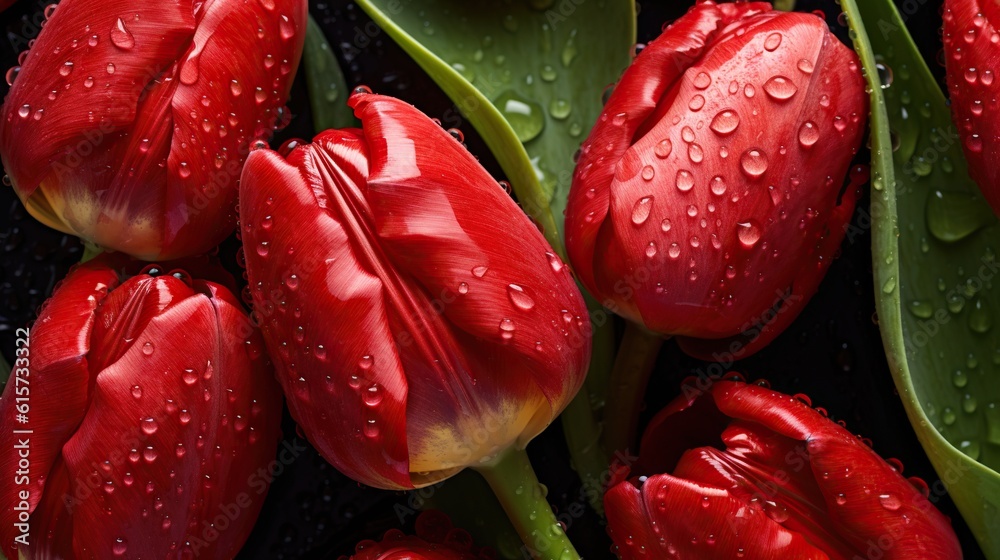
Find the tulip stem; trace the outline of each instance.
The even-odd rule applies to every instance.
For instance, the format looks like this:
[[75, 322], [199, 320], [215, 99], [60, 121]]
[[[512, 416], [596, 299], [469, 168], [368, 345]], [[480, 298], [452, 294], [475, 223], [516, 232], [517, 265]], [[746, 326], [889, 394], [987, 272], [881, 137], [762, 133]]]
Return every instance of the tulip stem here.
[[794, 11], [796, 2], [794, 0], [773, 0], [773, 5], [776, 10], [785, 11]]
[[579, 556], [556, 517], [546, 499], [546, 490], [538, 481], [525, 450], [512, 447], [499, 455], [493, 463], [475, 468], [488, 482], [520, 536], [523, 544], [522, 552], [527, 552], [537, 560], [581, 560]]
[[592, 326], [592, 352], [587, 376], [584, 386], [566, 408], [560, 417], [573, 468], [579, 475], [589, 503], [594, 511], [603, 517], [604, 513], [603, 504], [604, 483], [609, 473], [609, 460], [601, 442], [601, 425], [599, 419], [605, 405], [606, 394], [615, 354], [614, 322], [608, 312], [592, 297], [585, 294]]
[[632, 451], [632, 446], [635, 442], [639, 415], [646, 388], [659, 351], [663, 343], [663, 338], [631, 322], [627, 326], [613, 367], [605, 416], [604, 441], [605, 448], [609, 453]]

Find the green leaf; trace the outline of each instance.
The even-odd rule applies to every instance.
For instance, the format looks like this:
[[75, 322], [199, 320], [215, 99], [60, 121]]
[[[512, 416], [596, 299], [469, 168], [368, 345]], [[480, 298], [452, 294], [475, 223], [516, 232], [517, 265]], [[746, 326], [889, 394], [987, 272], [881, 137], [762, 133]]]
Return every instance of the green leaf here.
[[316, 133], [329, 129], [357, 126], [353, 111], [346, 105], [348, 91], [342, 71], [330, 46], [317, 22], [310, 16], [308, 20], [307, 34], [303, 54], [303, 64]]
[[872, 91], [872, 191], [873, 263], [880, 328], [895, 382], [915, 431], [942, 480], [989, 558], [1000, 558], [1000, 394], [1000, 328], [993, 325], [1000, 315], [1000, 294], [993, 287], [1000, 266], [994, 254], [1000, 243], [1000, 227], [968, 174], [959, 139], [944, 96], [912, 42], [904, 24], [890, 0], [842, 0]]
[[633, 0], [522, 0], [502, 2], [466, 2], [443, 0], [358, 0], [358, 4], [435, 80], [483, 137], [507, 175], [524, 209], [543, 229], [551, 245], [562, 253], [563, 216], [574, 167], [573, 156], [602, 110], [601, 93], [606, 86], [616, 81], [630, 61], [631, 47], [635, 41], [635, 8]]

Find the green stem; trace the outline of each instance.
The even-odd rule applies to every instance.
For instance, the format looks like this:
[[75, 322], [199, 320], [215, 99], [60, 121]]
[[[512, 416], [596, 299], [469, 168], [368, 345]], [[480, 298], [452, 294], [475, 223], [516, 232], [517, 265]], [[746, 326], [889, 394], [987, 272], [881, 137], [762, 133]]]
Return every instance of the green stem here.
[[631, 322], [627, 326], [615, 362], [610, 383], [603, 443], [606, 450], [612, 453], [629, 450], [635, 441], [638, 418], [645, 391], [660, 348], [664, 339]]
[[776, 10], [785, 11], [793, 11], [795, 8], [795, 0], [773, 0], [773, 5]]
[[603, 486], [602, 477], [608, 469], [609, 464], [607, 455], [600, 442], [600, 427], [592, 412], [589, 395], [586, 390], [581, 390], [565, 409], [560, 418], [573, 467], [579, 475], [589, 503], [598, 514], [603, 516]]
[[593, 330], [591, 359], [585, 385], [563, 412], [560, 418], [573, 467], [579, 475], [589, 503], [598, 514], [603, 516], [603, 483], [609, 468], [609, 458], [601, 443], [601, 428], [599, 417], [605, 403], [607, 389], [614, 358], [615, 346], [613, 316], [601, 307], [594, 299], [586, 295]]
[[499, 456], [494, 463], [475, 468], [485, 478], [496, 495], [524, 543], [524, 550], [537, 560], [581, 560], [579, 556], [560, 525], [545, 497], [545, 491], [539, 483], [525, 451], [521, 449], [510, 448]]

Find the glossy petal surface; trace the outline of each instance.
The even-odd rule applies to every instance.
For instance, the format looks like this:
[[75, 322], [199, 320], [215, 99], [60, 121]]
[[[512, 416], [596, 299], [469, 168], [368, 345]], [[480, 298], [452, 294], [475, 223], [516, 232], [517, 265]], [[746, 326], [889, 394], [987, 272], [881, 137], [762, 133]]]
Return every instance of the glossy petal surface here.
[[699, 3], [642, 51], [622, 77], [582, 150], [567, 213], [567, 245], [582, 282], [618, 313], [659, 333], [679, 336], [682, 349], [707, 359], [737, 342], [745, 354], [765, 345], [793, 319], [815, 291], [838, 245], [859, 193], [856, 184], [841, 192], [850, 159], [859, 147], [867, 106], [856, 56], [829, 33], [824, 21], [812, 14], [774, 12], [763, 3], [723, 4]]
[[[217, 284], [194, 279], [177, 269], [173, 275], [131, 277], [118, 286], [120, 272], [130, 266], [121, 259], [102, 257], [75, 269], [47, 304], [32, 334], [32, 344], [41, 348], [39, 366], [49, 363], [44, 350], [59, 348], [73, 368], [32, 367], [32, 429], [45, 428], [44, 434], [32, 435], [32, 487], [31, 548], [21, 551], [35, 558], [109, 558], [123, 555], [149, 557], [203, 553], [213, 557], [231, 557], [242, 547], [263, 502], [268, 482], [255, 473], [273, 458], [279, 434], [280, 396], [271, 375], [260, 336], [229, 291]], [[212, 526], [221, 510], [228, 520], [226, 529]], [[60, 395], [46, 387], [72, 385], [72, 392]], [[79, 341], [76, 349], [59, 341], [71, 335]], [[9, 390], [0, 404], [5, 410], [13, 400]], [[4, 533], [5, 552], [14, 537]], [[21, 488], [3, 487], [4, 495]]]
[[854, 435], [797, 399], [757, 386], [723, 380], [703, 394], [690, 387], [691, 397], [677, 399], [653, 420], [643, 439], [636, 474], [651, 474], [638, 489], [633, 482], [621, 481], [606, 496], [610, 530], [622, 558], [639, 558], [640, 547], [674, 548], [681, 558], [813, 558], [848, 559], [872, 553], [870, 547], [887, 559], [961, 559], [961, 549], [947, 519], [935, 509], [922, 492]]
[[1000, 108], [993, 84], [996, 73], [1000, 71], [1000, 46], [995, 38], [1000, 37], [997, 26], [1000, 22], [1000, 8], [995, 2], [974, 0], [949, 0], [944, 3], [943, 18], [943, 33], [944, 59], [951, 110], [971, 177], [979, 186], [983, 195], [994, 211], [1000, 213], [1000, 176], [995, 163], [1000, 156], [1000, 122], [990, 117]]
[[[232, 209], [241, 168], [251, 142], [269, 136], [291, 86], [305, 34], [306, 2], [297, 0], [284, 5], [216, 0], [196, 4], [188, 0], [170, 0], [137, 6], [125, 1], [70, 0], [59, 4], [27, 57], [6, 101], [0, 125], [0, 155], [16, 189], [30, 212], [47, 225], [143, 259], [162, 259], [204, 253], [231, 232], [236, 217]], [[259, 41], [265, 34], [275, 41]]]
[[312, 144], [295, 149], [286, 159], [265, 149], [250, 155], [240, 204], [245, 252], [255, 307], [295, 417], [327, 459], [357, 480], [379, 487], [403, 488], [432, 483], [514, 444], [523, 445], [547, 425], [581, 386], [589, 352], [582, 300], [566, 268], [519, 209], [468, 152], [446, 132], [409, 105], [387, 97], [361, 93], [350, 99], [364, 130], [324, 131]]

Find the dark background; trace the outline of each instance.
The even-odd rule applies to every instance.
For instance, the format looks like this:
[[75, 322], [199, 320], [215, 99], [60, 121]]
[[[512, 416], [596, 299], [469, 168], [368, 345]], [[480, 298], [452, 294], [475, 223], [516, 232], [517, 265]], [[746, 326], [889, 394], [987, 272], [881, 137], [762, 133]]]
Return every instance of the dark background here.
[[[867, 198], [859, 204], [854, 223], [865, 232], [846, 241], [817, 294], [792, 326], [766, 349], [732, 367], [750, 380], [767, 378], [778, 391], [809, 394], [815, 405], [826, 408], [834, 419], [845, 420], [850, 429], [872, 439], [877, 453], [902, 460], [906, 476], [919, 476], [932, 485], [938, 479], [916, 440], [895, 390], [883, 353], [874, 310], [870, 234], [860, 218], [868, 205]], [[378, 539], [387, 529], [400, 527], [393, 506], [406, 503], [407, 495], [364, 488], [336, 472], [310, 448], [290, 464], [273, 484], [260, 519], [240, 559], [324, 559], [352, 553], [355, 542], [365, 538]], [[27, 215], [10, 187], [0, 187], [0, 207], [8, 210], [0, 219], [0, 349], [10, 362], [14, 346], [13, 330], [30, 322], [37, 308], [83, 252], [77, 240], [42, 227]], [[354, 37], [370, 21], [353, 2], [310, 2], [312, 13], [324, 29], [344, 69], [349, 87], [364, 83], [377, 92], [396, 96], [412, 103], [432, 117], [452, 114], [454, 105], [386, 35], [381, 33], [360, 49]], [[540, 479], [548, 486], [550, 502], [561, 511], [579, 498], [580, 483], [569, 464], [558, 421], [528, 447]], [[677, 394], [682, 378], [705, 370], [708, 364], [686, 357], [669, 341], [662, 351], [648, 393], [644, 422]], [[0, 45], [0, 69], [14, 66], [18, 50], [36, 33], [44, 2], [22, 0], [0, 16], [0, 27], [9, 39]], [[908, 20], [913, 36], [939, 79], [944, 71], [936, 62], [940, 48], [940, 0], [927, 0]], [[595, 514], [589, 511], [567, 530], [580, 552], [588, 558], [611, 558], [609, 541]], [[645, 43], [659, 34], [662, 24], [681, 15], [691, 2], [645, 3], [640, 7], [638, 40]], [[294, 115], [291, 125], [279, 134], [275, 144], [292, 137], [310, 138], [313, 134], [303, 79], [300, 72], [289, 106]], [[949, 497], [936, 498], [936, 505], [952, 519], [968, 560], [984, 558]], [[468, 147], [499, 180], [505, 178], [479, 136], [468, 124], [462, 127]], [[832, 30], [846, 41], [846, 30], [836, 22], [838, 8], [830, 1], [801, 0], [799, 10], [826, 10]], [[233, 238], [222, 245], [220, 256], [232, 263], [238, 244]], [[294, 423], [285, 418], [286, 438], [295, 437]], [[868, 162], [868, 154], [861, 154], [857, 161]]]

